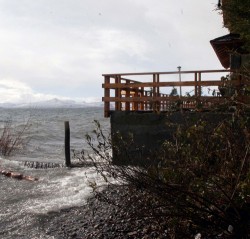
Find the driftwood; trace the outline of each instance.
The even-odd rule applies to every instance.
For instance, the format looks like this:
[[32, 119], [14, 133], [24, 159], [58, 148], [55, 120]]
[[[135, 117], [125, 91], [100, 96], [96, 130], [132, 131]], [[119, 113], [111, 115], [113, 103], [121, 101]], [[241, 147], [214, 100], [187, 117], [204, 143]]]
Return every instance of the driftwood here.
[[8, 177], [9, 177], [20, 180], [35, 181], [39, 180], [38, 179], [38, 178], [31, 176], [21, 174], [23, 173], [13, 172], [13, 171], [0, 168], [0, 173], [5, 176]]

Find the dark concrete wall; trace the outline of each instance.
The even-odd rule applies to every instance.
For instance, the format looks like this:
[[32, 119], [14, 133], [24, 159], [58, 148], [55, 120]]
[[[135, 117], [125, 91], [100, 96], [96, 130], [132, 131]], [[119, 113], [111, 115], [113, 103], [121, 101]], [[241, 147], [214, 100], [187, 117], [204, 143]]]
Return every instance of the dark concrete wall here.
[[[210, 125], [218, 123], [221, 120], [230, 117], [230, 114], [206, 112], [175, 112], [170, 114], [164, 113], [157, 114], [157, 113], [136, 112], [114, 111], [111, 116], [111, 129], [113, 145], [113, 162], [117, 164], [148, 164], [152, 163], [152, 154], [157, 153], [162, 143], [166, 140], [173, 140], [173, 134], [175, 131], [178, 124], [183, 125], [193, 125], [200, 119], [208, 121]], [[125, 145], [118, 139], [122, 137], [123, 141], [129, 141]], [[133, 141], [129, 139], [132, 135]], [[147, 159], [150, 156], [149, 163]]]

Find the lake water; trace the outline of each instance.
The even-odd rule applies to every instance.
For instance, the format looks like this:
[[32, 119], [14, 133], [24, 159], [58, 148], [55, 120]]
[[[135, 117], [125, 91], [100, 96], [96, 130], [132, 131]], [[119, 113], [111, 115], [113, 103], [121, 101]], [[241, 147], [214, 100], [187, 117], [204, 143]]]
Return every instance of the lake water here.
[[11, 119], [13, 125], [16, 129], [20, 129], [25, 125], [28, 120], [31, 125], [25, 136], [29, 140], [27, 146], [16, 154], [10, 157], [0, 157], [0, 168], [8, 169], [39, 178], [37, 182], [33, 182], [22, 180], [18, 180], [0, 175], [0, 238], [49, 238], [39, 230], [39, 217], [47, 213], [65, 208], [84, 205], [88, 197], [91, 196], [92, 189], [88, 185], [92, 181], [102, 184], [102, 178], [96, 174], [94, 168], [76, 168], [68, 169], [64, 167], [45, 169], [35, 169], [26, 167], [24, 161], [47, 162], [64, 164], [64, 121], [69, 121], [71, 134], [71, 149], [80, 150], [87, 147], [86, 143], [84, 139], [85, 134], [91, 132], [94, 128], [93, 120], [98, 120], [101, 124], [103, 129], [108, 133], [110, 129], [109, 119], [103, 118], [103, 108], [82, 108], [80, 109], [0, 109], [0, 128], [2, 128], [6, 120]]

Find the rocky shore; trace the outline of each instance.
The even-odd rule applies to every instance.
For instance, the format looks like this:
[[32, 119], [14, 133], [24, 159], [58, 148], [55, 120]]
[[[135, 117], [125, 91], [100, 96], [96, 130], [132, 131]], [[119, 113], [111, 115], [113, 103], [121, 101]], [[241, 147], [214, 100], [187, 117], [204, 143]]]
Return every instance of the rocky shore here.
[[101, 198], [96, 197], [90, 198], [85, 206], [62, 210], [59, 212], [49, 213], [44, 219], [43, 223], [46, 234], [52, 238], [59, 239], [73, 238], [82, 239], [91, 239], [95, 238], [110, 239], [117, 238], [115, 239], [138, 238], [142, 239], [163, 238], [167, 238], [167, 226], [163, 219], [163, 222], [155, 221], [150, 215], [144, 216], [141, 214], [143, 205], [138, 202], [134, 203], [137, 197], [136, 192], [128, 187], [124, 186], [112, 186], [112, 187], [103, 191]]

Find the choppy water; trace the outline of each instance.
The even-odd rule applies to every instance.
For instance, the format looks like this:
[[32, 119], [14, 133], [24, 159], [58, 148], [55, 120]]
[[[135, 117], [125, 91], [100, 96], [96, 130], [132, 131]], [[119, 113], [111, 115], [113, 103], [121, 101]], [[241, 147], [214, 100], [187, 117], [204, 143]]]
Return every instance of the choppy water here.
[[101, 108], [90, 108], [87, 109], [0, 109], [0, 127], [2, 127], [7, 118], [11, 118], [15, 127], [22, 127], [29, 120], [32, 125], [26, 135], [30, 139], [27, 147], [16, 155], [8, 158], [0, 158], [0, 167], [20, 172], [26, 175], [34, 176], [39, 178], [38, 182], [33, 182], [22, 180], [17, 180], [0, 175], [0, 238], [49, 238], [39, 230], [39, 220], [44, 214], [64, 208], [84, 205], [92, 190], [89, 186], [89, 181], [96, 181], [102, 183], [102, 179], [96, 174], [94, 168], [74, 168], [32, 169], [24, 166], [24, 161], [55, 162], [60, 163], [64, 163], [64, 121], [70, 121], [71, 137], [71, 148], [80, 149], [87, 147], [83, 136], [94, 128], [93, 120], [95, 119], [99, 121], [105, 130], [109, 130], [109, 120], [103, 118], [103, 112]]
[[94, 127], [93, 120], [98, 120], [106, 131], [109, 129], [109, 120], [103, 117], [103, 108], [85, 108], [83, 109], [0, 109], [0, 129], [6, 120], [7, 119], [12, 119], [13, 125], [20, 129], [29, 121], [31, 125], [30, 130], [27, 131], [27, 136], [29, 140], [26, 150], [22, 152], [22, 154], [17, 155], [18, 160], [39, 160], [53, 162], [62, 162], [64, 159], [64, 121], [69, 121], [71, 134], [71, 147], [75, 149], [81, 149], [87, 147], [84, 140], [85, 134], [91, 131]]

